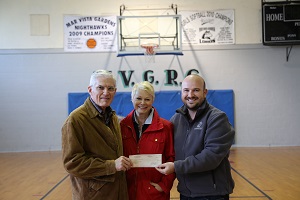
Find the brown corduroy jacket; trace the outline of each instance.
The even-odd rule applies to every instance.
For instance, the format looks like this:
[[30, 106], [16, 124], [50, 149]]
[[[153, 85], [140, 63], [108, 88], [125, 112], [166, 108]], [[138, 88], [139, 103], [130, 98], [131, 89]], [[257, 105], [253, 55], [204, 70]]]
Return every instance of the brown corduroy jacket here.
[[122, 139], [119, 122], [116, 113], [112, 110], [111, 123], [107, 126], [104, 119], [95, 108], [89, 98], [87, 98], [83, 105], [78, 108], [71, 113], [65, 122], [62, 128], [62, 157], [64, 166], [66, 170], [70, 175], [72, 186], [72, 192], [73, 200], [99, 200], [103, 199], [118, 200], [127, 200], [128, 198], [125, 174], [123, 171], [117, 173], [115, 166], [115, 161], [119, 156], [123, 155]]

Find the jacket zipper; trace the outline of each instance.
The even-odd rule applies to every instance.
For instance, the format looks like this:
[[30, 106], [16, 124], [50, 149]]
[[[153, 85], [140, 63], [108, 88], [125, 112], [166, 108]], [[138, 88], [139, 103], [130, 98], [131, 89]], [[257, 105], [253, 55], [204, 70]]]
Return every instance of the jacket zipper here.
[[215, 178], [214, 170], [212, 170], [211, 173], [212, 173], [213, 185], [214, 189], [216, 189], [216, 185]]

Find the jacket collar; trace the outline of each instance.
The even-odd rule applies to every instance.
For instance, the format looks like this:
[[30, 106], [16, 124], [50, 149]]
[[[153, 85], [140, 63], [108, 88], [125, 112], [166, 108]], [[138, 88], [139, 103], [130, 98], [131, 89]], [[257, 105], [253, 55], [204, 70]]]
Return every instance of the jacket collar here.
[[[95, 118], [95, 117], [99, 116], [104, 119], [103, 112], [100, 113], [98, 109], [94, 106], [89, 96], [84, 103], [84, 105], [88, 108], [87, 111], [87, 112], [91, 118]], [[110, 106], [106, 108], [107, 114], [108, 112], [110, 117], [115, 111], [114, 112]]]
[[[149, 131], [154, 130], [158, 130], [164, 127], [163, 126], [163, 125], [161, 121], [160, 122], [160, 117], [156, 109], [153, 106], [153, 116], [152, 121], [150, 125], [147, 129], [146, 132]], [[132, 127], [134, 127], [133, 120], [132, 120], [133, 118], [134, 110], [133, 110], [120, 122], [126, 124]]]
[[[195, 118], [196, 118], [202, 114], [206, 109], [209, 105], [206, 98], [205, 98], [201, 105], [200, 106], [197, 110], [197, 112]], [[188, 111], [188, 109], [186, 105], [184, 103], [184, 105], [180, 107], [180, 108], [176, 110], [176, 112], [182, 114], [186, 116], [189, 116]]]
[[[153, 119], [154, 113], [154, 108], [152, 108], [151, 111], [144, 124], [151, 124]], [[136, 113], [134, 110], [134, 119], [136, 123], [138, 123], [137, 116], [136, 117]]]

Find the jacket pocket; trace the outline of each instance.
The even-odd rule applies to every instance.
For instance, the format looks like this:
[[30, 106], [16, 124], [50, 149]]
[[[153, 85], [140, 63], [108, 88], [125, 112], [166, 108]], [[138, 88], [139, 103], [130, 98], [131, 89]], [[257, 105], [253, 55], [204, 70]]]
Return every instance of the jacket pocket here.
[[101, 189], [107, 182], [102, 181], [98, 181], [90, 180], [89, 181], [88, 185], [89, 189], [94, 189], [92, 190], [97, 191]]
[[212, 193], [216, 190], [213, 176], [210, 170], [209, 172], [205, 172], [196, 174], [189, 174], [186, 179], [186, 184], [190, 186], [189, 188], [192, 192], [193, 193], [199, 194]]
[[144, 190], [147, 197], [152, 199], [168, 199], [166, 198], [165, 196], [164, 198], [165, 194], [166, 193], [158, 191], [155, 187], [150, 184], [150, 181], [146, 180], [148, 181], [145, 181], [141, 182], [143, 189]]
[[150, 153], [163, 154], [165, 145], [165, 138], [160, 136], [159, 134], [145, 134], [144, 140], [143, 138], [141, 141], [141, 146], [143, 146], [143, 153]]

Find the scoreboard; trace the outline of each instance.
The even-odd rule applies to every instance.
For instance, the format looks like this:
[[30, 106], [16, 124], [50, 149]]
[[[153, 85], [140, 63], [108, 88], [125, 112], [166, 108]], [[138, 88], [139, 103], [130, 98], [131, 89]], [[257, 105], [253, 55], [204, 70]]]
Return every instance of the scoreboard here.
[[262, 29], [263, 35], [263, 44], [272, 46], [287, 45], [300, 45], [300, 1], [296, 2], [287, 1], [289, 2], [266, 3], [262, 5], [262, 11], [263, 25]]

